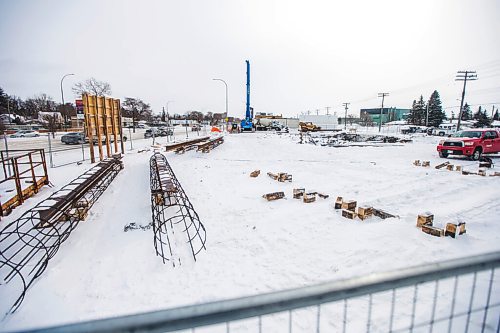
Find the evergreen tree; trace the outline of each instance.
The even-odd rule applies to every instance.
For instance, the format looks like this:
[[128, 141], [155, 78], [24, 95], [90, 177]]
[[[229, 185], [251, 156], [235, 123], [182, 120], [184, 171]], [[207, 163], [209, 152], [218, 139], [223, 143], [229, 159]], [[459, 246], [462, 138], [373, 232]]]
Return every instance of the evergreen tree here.
[[481, 106], [479, 106], [478, 111], [473, 115], [473, 119], [476, 120], [474, 127], [482, 128], [483, 127], [489, 127], [491, 124], [491, 120], [488, 116], [485, 109], [483, 111]]
[[499, 116], [498, 107], [493, 117], [493, 120], [498, 121], [500, 120], [500, 114]]
[[407, 120], [409, 124], [418, 125], [420, 126], [425, 125], [426, 119], [426, 107], [422, 94], [420, 98], [418, 101], [414, 100], [409, 114]]
[[7, 106], [9, 98], [9, 97], [0, 86], [0, 113], [7, 113]]
[[461, 120], [472, 120], [472, 112], [469, 105], [466, 102], [463, 107], [462, 117]]
[[436, 89], [431, 95], [431, 96], [428, 102], [428, 124], [431, 126], [438, 127], [446, 118], [446, 116], [442, 108], [442, 107], [439, 94]]

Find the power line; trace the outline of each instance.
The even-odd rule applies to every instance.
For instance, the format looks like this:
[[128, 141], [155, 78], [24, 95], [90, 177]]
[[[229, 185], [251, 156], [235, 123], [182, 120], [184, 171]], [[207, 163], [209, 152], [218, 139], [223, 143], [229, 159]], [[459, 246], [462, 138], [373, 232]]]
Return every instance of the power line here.
[[[486, 103], [472, 104], [468, 104], [469, 106], [490, 105], [495, 105], [500, 104], [500, 102], [492, 102], [490, 103]], [[460, 107], [459, 105], [455, 105], [455, 106], [444, 107], [443, 109], [448, 109]]]

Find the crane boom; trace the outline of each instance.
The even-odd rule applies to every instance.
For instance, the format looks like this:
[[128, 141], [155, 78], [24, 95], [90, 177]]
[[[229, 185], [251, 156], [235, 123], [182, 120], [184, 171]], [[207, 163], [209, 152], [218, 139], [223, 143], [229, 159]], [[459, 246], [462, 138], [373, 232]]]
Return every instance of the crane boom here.
[[245, 117], [247, 121], [250, 121], [251, 119], [250, 106], [250, 65], [249, 60], [246, 60], [246, 65], [247, 69], [246, 74], [247, 72], [246, 89], [247, 87], [246, 106], [246, 112]]
[[250, 105], [250, 64], [249, 60], [246, 60], [246, 67], [247, 71], [246, 72], [247, 76], [246, 83], [246, 106], [245, 119], [241, 121], [241, 130], [244, 131], [250, 131], [254, 130], [254, 127], [252, 121], [252, 109]]

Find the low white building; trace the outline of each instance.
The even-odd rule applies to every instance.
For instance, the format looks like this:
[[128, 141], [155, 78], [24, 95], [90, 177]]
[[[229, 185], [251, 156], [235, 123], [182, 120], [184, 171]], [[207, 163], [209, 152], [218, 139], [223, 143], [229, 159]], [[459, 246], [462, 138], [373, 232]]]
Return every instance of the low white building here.
[[39, 112], [38, 115], [38, 120], [41, 122], [47, 122], [49, 118], [50, 117], [54, 117], [57, 123], [63, 122], [64, 119], [63, 118], [60, 112]]

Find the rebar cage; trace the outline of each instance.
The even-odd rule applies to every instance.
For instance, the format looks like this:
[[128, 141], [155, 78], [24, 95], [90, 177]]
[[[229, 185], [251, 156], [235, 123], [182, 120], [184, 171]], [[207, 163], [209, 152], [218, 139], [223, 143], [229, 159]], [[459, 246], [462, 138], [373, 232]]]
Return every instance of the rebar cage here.
[[[154, 234], [154, 244], [157, 255], [162, 257], [163, 263], [170, 262], [175, 266], [176, 262], [181, 263], [181, 258], [186, 258], [186, 249], [182, 246], [173, 247], [172, 244], [177, 244], [188, 243], [190, 252], [195, 262], [197, 255], [205, 248], [206, 236], [206, 231], [204, 226], [200, 220], [198, 215], [174, 173], [165, 156], [161, 153], [155, 152], [150, 159], [150, 182], [151, 196], [152, 222]], [[178, 236], [179, 231], [183, 234], [187, 234], [187, 242]]]
[[[27, 290], [46, 268], [50, 259], [54, 257], [63, 242], [67, 240], [72, 231], [77, 227], [78, 223], [86, 217], [88, 212], [123, 167], [122, 161], [118, 158], [112, 158], [101, 162], [78, 177], [22, 215], [21, 217], [5, 226], [0, 232], [0, 289], [7, 290], [1, 295], [7, 295], [14, 300], [11, 308], [6, 311], [14, 312], [24, 300]], [[7, 289], [7, 285], [18, 284], [13, 288]], [[20, 295], [12, 290], [21, 290]], [[4, 298], [2, 305], [8, 305]]]

